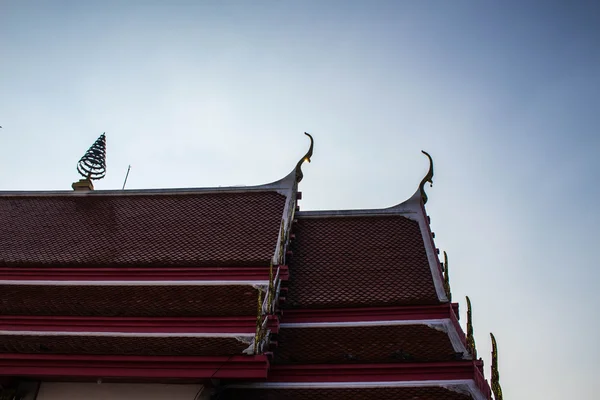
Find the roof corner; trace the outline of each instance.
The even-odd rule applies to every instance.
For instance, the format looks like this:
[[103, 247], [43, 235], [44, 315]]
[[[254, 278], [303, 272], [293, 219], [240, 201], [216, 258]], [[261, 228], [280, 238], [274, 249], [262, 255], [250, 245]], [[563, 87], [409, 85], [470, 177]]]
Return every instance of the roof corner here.
[[310, 139], [310, 146], [306, 154], [299, 160], [294, 169], [287, 176], [272, 185], [279, 184], [281, 189], [278, 192], [286, 196], [287, 198], [282, 218], [280, 231], [275, 251], [273, 257], [273, 263], [276, 265], [285, 265], [287, 249], [289, 242], [291, 227], [297, 207], [298, 190], [298, 184], [303, 178], [303, 174], [301, 168], [303, 163], [306, 161], [310, 162], [313, 153], [314, 143], [313, 137], [309, 133], [304, 132]]

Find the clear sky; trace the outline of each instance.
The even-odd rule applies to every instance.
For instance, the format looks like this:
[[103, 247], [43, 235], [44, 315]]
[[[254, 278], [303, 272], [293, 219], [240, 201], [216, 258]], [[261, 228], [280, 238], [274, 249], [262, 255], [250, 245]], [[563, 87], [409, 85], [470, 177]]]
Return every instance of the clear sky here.
[[0, 1], [0, 162], [0, 190], [68, 189], [77, 178], [76, 161], [104, 130], [108, 141], [108, 176], [96, 184], [97, 189], [120, 189], [129, 163], [132, 167], [127, 188], [200, 187], [266, 183], [284, 177], [306, 151], [308, 142], [302, 131], [315, 135], [314, 161], [304, 168], [302, 209], [384, 208], [405, 200], [413, 193], [428, 167], [421, 148], [433, 154], [436, 171], [427, 206], [439, 248], [449, 253], [452, 290], [465, 322], [465, 294], [473, 301], [476, 341], [489, 378], [490, 330], [495, 333], [499, 346], [501, 380], [506, 399], [597, 399], [600, 388], [600, 296], [599, 236], [600, 73], [600, 3], [596, 1], [265, 1]]

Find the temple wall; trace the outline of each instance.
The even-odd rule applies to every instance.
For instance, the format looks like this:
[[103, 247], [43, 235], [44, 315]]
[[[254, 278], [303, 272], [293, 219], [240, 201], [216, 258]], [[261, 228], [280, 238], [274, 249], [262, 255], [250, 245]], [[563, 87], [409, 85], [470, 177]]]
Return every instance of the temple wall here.
[[176, 400], [195, 400], [195, 397], [203, 386], [201, 385], [150, 384], [104, 383], [80, 383], [58, 382], [42, 382], [36, 400], [137, 400], [167, 400], [171, 399]]

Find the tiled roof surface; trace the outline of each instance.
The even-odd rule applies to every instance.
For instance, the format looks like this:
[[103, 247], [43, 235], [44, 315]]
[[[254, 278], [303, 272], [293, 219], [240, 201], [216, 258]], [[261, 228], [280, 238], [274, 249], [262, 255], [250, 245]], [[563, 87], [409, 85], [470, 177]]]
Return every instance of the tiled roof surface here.
[[183, 194], [122, 195], [1, 196], [0, 201], [0, 266], [25, 265], [64, 265], [191, 266], [208, 266], [267, 265], [275, 249], [286, 197], [275, 192], [228, 192]]
[[46, 286], [24, 285], [0, 285], [0, 315], [19, 315], [106, 316], [141, 316], [150, 317], [173, 316], [255, 316], [257, 311], [258, 290], [246, 285], [230, 286]]
[[285, 308], [333, 308], [402, 305], [418, 304], [423, 305], [439, 303], [418, 222], [401, 216], [369, 217], [339, 217], [305, 218], [298, 214], [298, 221], [294, 227], [295, 239], [292, 246], [293, 254], [290, 260], [290, 281]]
[[337, 389], [322, 388], [312, 389], [231, 389], [224, 391], [218, 399], [223, 400], [235, 399], [256, 400], [320, 400], [324, 399], [331, 400], [442, 400], [470, 400], [473, 398], [469, 395], [463, 394], [439, 387], [409, 387], [405, 388], [359, 388]]
[[217, 356], [240, 355], [249, 345], [232, 338], [198, 337], [121, 337], [95, 336], [26, 336], [9, 335], [0, 337], [0, 353], [57, 354], [127, 355], [165, 356], [170, 355], [195, 356]]
[[437, 362], [458, 360], [447, 333], [429, 327], [425, 325], [390, 325], [383, 326], [311, 328], [281, 328], [277, 338], [278, 346], [275, 352], [275, 363], [282, 364], [367, 363], [410, 362]]

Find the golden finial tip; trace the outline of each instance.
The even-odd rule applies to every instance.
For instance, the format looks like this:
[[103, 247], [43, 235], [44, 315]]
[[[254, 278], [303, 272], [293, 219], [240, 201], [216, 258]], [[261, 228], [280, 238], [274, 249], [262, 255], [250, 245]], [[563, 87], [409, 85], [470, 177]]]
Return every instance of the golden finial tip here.
[[433, 166], [433, 162], [432, 158], [429, 153], [423, 150], [420, 151], [429, 158], [429, 163], [430, 163], [428, 172], [422, 180], [419, 186], [419, 191], [420, 191], [423, 204], [427, 202], [428, 198], [426, 193], [425, 192], [424, 188], [426, 183], [430, 183], [430, 187], [432, 187], [433, 181], [434, 171]]
[[444, 287], [448, 301], [451, 302], [452, 300], [452, 296], [450, 287], [449, 276], [449, 268], [447, 252], [445, 251], [443, 252], [444, 258], [443, 269]]
[[296, 182], [298, 183], [302, 180], [303, 176], [303, 174], [301, 168], [302, 164], [306, 161], [310, 162], [311, 161], [311, 157], [313, 153], [314, 141], [313, 136], [306, 132], [303, 133], [310, 138], [310, 146], [308, 151], [307, 152], [300, 160], [297, 164], [295, 169], [296, 175]]
[[468, 296], [466, 296], [467, 306], [467, 335], [466, 339], [468, 348], [472, 356], [472, 359], [475, 360], [477, 359], [477, 353], [475, 341], [474, 337], [474, 333], [472, 315], [472, 309], [471, 302]]
[[503, 399], [501, 386], [499, 380], [500, 382], [500, 376], [498, 368], [498, 358], [497, 345], [496, 340], [494, 335], [490, 331], [490, 335], [492, 342], [492, 352], [491, 357], [492, 355], [491, 370], [491, 388], [494, 395], [495, 400], [501, 400]]

